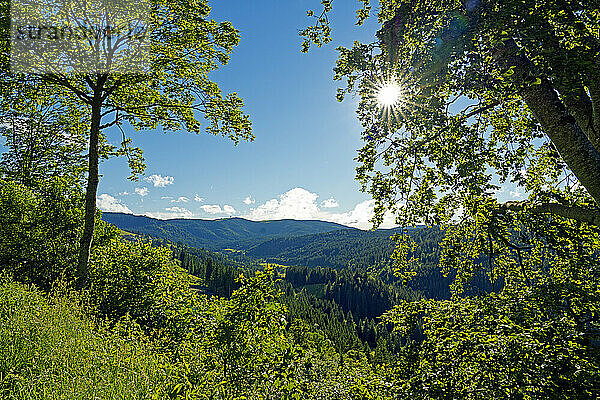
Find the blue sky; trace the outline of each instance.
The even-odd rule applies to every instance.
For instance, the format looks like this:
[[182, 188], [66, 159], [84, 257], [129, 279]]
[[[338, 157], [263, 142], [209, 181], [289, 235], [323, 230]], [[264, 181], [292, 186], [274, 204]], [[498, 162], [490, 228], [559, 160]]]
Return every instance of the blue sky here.
[[[360, 126], [355, 116], [356, 100], [349, 98], [342, 103], [335, 101], [336, 88], [342, 83], [333, 81], [333, 70], [337, 54], [334, 48], [338, 45], [351, 46], [354, 40], [369, 42], [373, 40], [377, 27], [375, 17], [363, 27], [354, 26], [357, 1], [338, 1], [333, 14], [334, 46], [311, 50], [309, 54], [301, 54], [298, 31], [311, 21], [305, 16], [308, 9], [319, 9], [319, 0], [212, 0], [212, 18], [231, 21], [241, 32], [241, 42], [232, 55], [229, 64], [211, 76], [225, 92], [236, 92], [245, 100], [247, 113], [251, 116], [256, 138], [254, 142], [234, 145], [226, 139], [203, 134], [148, 132], [139, 133], [128, 131], [135, 145], [143, 148], [147, 166], [146, 175], [138, 183], [127, 180], [129, 173], [125, 159], [112, 159], [101, 164], [102, 177], [98, 193], [98, 206], [105, 211], [122, 211], [162, 218], [219, 218], [239, 216], [257, 220], [286, 218], [307, 219], [324, 219], [368, 229], [373, 203], [355, 181], [356, 151], [361, 147]], [[111, 139], [118, 144], [120, 134]]]
[[[225, 138], [184, 133], [129, 132], [136, 146], [143, 148], [147, 166], [145, 178], [137, 182], [127, 181], [129, 173], [124, 159], [113, 159], [102, 163], [98, 202], [101, 209], [115, 211], [119, 210], [165, 218], [176, 217], [210, 218], [244, 216], [255, 219], [296, 218], [324, 218], [365, 228], [370, 214], [369, 196], [360, 192], [358, 183], [354, 181], [356, 152], [360, 147], [360, 126], [355, 116], [355, 100], [349, 98], [342, 103], [336, 101], [335, 94], [340, 82], [333, 82], [333, 69], [337, 55], [334, 46], [313, 50], [308, 54], [301, 53], [298, 31], [309, 23], [306, 12], [309, 8], [319, 9], [320, 3], [315, 0], [290, 0], [252, 1], [212, 0], [212, 16], [217, 20], [230, 20], [241, 32], [241, 42], [232, 55], [229, 64], [211, 76], [225, 92], [236, 92], [245, 100], [245, 109], [252, 119], [256, 141], [235, 146]], [[334, 15], [334, 44], [350, 46], [354, 40], [372, 41], [377, 28], [374, 20], [367, 26], [355, 27], [355, 1], [337, 4]]]

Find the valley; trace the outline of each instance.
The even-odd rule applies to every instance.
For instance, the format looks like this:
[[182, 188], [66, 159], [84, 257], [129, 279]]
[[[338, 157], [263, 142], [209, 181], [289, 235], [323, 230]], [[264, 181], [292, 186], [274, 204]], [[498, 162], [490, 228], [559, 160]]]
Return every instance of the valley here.
[[103, 213], [103, 219], [131, 235], [149, 239], [155, 246], [165, 246], [172, 249], [174, 258], [192, 275], [200, 279], [194, 288], [212, 296], [228, 297], [240, 286], [236, 279], [241, 273], [248, 274], [268, 267], [274, 268], [279, 278], [280, 302], [286, 305], [289, 324], [301, 320], [317, 328], [342, 352], [351, 350], [373, 348], [379, 354], [395, 354], [400, 346], [399, 340], [388, 327], [380, 324], [379, 317], [401, 301], [412, 301], [422, 298], [448, 298], [450, 281], [437, 270], [441, 233], [439, 229], [420, 227], [407, 229], [418, 245], [414, 254], [421, 262], [421, 267], [413, 282], [404, 285], [395, 277], [392, 256], [395, 244], [393, 237], [401, 229], [389, 229], [365, 231], [323, 221], [278, 220], [257, 222], [236, 218], [216, 220], [162, 220], [116, 213]]

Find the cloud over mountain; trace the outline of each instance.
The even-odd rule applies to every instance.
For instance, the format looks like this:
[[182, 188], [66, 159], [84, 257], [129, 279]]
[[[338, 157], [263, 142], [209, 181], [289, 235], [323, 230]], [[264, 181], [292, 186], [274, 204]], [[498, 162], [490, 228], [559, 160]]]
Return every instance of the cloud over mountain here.
[[324, 208], [334, 208], [339, 207], [339, 205], [337, 201], [332, 197], [322, 202], [321, 203], [321, 207]]
[[132, 214], [132, 212], [126, 205], [121, 203], [121, 201], [112, 196], [108, 194], [102, 194], [97, 197], [97, 207], [101, 210], [107, 212], [118, 212], [123, 213]]
[[168, 207], [163, 210], [165, 211], [153, 212], [148, 212], [143, 215], [153, 218], [160, 219], [186, 218], [189, 219], [195, 216], [193, 212], [185, 208], [174, 206], [176, 207]]
[[[282, 194], [277, 198], [271, 199], [251, 210], [248, 214], [242, 217], [252, 220], [292, 219], [313, 220], [321, 220], [335, 222], [345, 225], [363, 229], [369, 229], [373, 226], [369, 220], [374, 216], [374, 200], [367, 200], [357, 204], [352, 210], [342, 213], [333, 213], [326, 210], [340, 205], [332, 198], [322, 202], [320, 206], [317, 200], [320, 195], [308, 191], [302, 188], [296, 187]], [[387, 213], [380, 228], [390, 228], [395, 226], [393, 215]]]

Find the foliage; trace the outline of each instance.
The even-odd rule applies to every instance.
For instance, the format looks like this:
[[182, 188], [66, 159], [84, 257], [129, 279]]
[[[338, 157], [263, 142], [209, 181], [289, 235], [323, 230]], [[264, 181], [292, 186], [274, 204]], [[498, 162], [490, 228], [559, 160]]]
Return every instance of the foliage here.
[[[0, 389], [6, 398], [215, 398], [220, 399], [243, 398], [319, 399], [332, 398], [350, 398], [354, 390], [352, 382], [368, 372], [370, 367], [360, 356], [349, 357], [342, 363], [339, 355], [322, 335], [297, 320], [288, 328], [284, 306], [274, 300], [277, 295], [272, 271], [258, 272], [253, 276], [241, 278], [240, 288], [233, 293], [230, 299], [206, 296], [191, 292], [183, 282], [165, 278], [155, 278], [155, 286], [165, 289], [150, 314], [163, 317], [163, 323], [148, 337], [128, 315], [108, 314], [116, 319], [97, 319], [90, 316], [97, 311], [89, 308], [90, 298], [61, 289], [47, 298], [35, 289], [3, 279], [0, 291]], [[146, 247], [138, 247], [128, 261], [159, 254]], [[131, 306], [127, 309], [135, 311], [136, 298], [130, 298]], [[153, 249], [166, 254], [168, 249]], [[127, 246], [140, 246], [130, 242]]]
[[126, 316], [131, 317], [149, 333], [167, 328], [171, 313], [191, 305], [193, 294], [189, 289], [189, 285], [194, 282], [194, 278], [186, 273], [171, 257], [171, 253], [168, 248], [152, 246], [139, 240], [134, 242], [127, 242], [115, 238], [102, 246], [95, 247], [91, 258], [90, 283], [88, 294], [89, 305], [98, 316], [108, 320], [117, 321]]
[[155, 352], [133, 323], [123, 320], [113, 331], [103, 324], [99, 325], [88, 316], [80, 305], [80, 296], [61, 289], [51, 296], [47, 297], [33, 287], [12, 282], [3, 277], [0, 281], [0, 397], [7, 399], [70, 399], [74, 398], [89, 399], [113, 399], [117, 398], [140, 399], [160, 398], [166, 395], [165, 389], [169, 379], [168, 371], [164, 366], [166, 360]]
[[[424, 333], [423, 342], [417, 345], [403, 396], [415, 398], [595, 398], [598, 379], [598, 315], [595, 302], [598, 291], [600, 168], [599, 116], [600, 50], [598, 2], [556, 1], [422, 1], [381, 0], [378, 19], [382, 27], [374, 44], [355, 43], [352, 48], [339, 48], [340, 55], [335, 70], [336, 78], [348, 82], [337, 96], [341, 101], [347, 93], [359, 93], [358, 117], [363, 126], [364, 147], [359, 151], [357, 178], [376, 201], [375, 225], [381, 223], [385, 211], [393, 211], [402, 225], [421, 223], [441, 226], [444, 233], [439, 261], [442, 272], [452, 279], [451, 299], [400, 303], [386, 317], [407, 335], [413, 326]], [[413, 277], [419, 269], [409, 236], [402, 236], [395, 254], [398, 275], [403, 279]], [[527, 194], [527, 200], [499, 203], [499, 188], [511, 182]], [[391, 106], [379, 103], [377, 93], [387, 85], [397, 85], [400, 95]], [[476, 277], [486, 277], [496, 290], [479, 293], [465, 289]]]
[[598, 286], [587, 281], [574, 288], [571, 283], [555, 283], [509, 294], [505, 293], [447, 301], [426, 300], [398, 305], [397, 309], [388, 313], [387, 319], [394, 322], [399, 330], [409, 332], [420, 321], [426, 340], [414, 346], [420, 362], [412, 367], [412, 375], [406, 381], [405, 396], [418, 399], [441, 398], [528, 398], [533, 399], [564, 398], [597, 399], [600, 380], [600, 354], [592, 342], [598, 340], [600, 330], [592, 321], [598, 310]]
[[[81, 207], [82, 203], [81, 189], [68, 178], [54, 178], [47, 181], [36, 181], [36, 188], [29, 188], [13, 181], [0, 180], [0, 268], [22, 282], [33, 283], [47, 291], [55, 281], [62, 278], [68, 280], [74, 279], [75, 273], [74, 262], [77, 258], [78, 241], [83, 215]], [[109, 238], [117, 235], [116, 229], [100, 222], [96, 234], [96, 245], [100, 245]]]
[[195, 340], [188, 350], [180, 352], [181, 362], [190, 369], [184, 391], [188, 389], [187, 396], [203, 388], [216, 398], [267, 398], [296, 399], [363, 398], [360, 394], [361, 387], [371, 383], [371, 368], [363, 354], [355, 352], [340, 356], [319, 331], [298, 320], [294, 321], [287, 327], [285, 306], [276, 301], [277, 292], [272, 268], [257, 272], [253, 276], [241, 278], [240, 288], [233, 293], [230, 299], [212, 298], [198, 317], [199, 330], [194, 335]]
[[[201, 370], [197, 372], [196, 379], [208, 380], [207, 384], [212, 381], [213, 390], [226, 398], [234, 398], [244, 393], [269, 392], [271, 384], [278, 388], [281, 380], [285, 381], [287, 377], [285, 373], [286, 355], [290, 356], [290, 348], [285, 336], [285, 324], [282, 306], [273, 301], [275, 293], [272, 280], [268, 273], [258, 271], [255, 278], [242, 278], [241, 287], [234, 292], [229, 300], [214, 298], [198, 316], [200, 320], [197, 345], [201, 350], [200, 357], [193, 359], [194, 367]], [[207, 367], [212, 369], [201, 373]], [[192, 347], [195, 356], [197, 351]]]
[[0, 175], [7, 179], [15, 181], [29, 187], [35, 186], [36, 182], [47, 180], [52, 177], [70, 177], [79, 183], [83, 181], [83, 175], [85, 171], [85, 161], [83, 153], [85, 146], [85, 135], [81, 132], [81, 128], [76, 122], [80, 117], [51, 102], [48, 98], [48, 94], [36, 89], [32, 94], [32, 98], [11, 110], [10, 102], [3, 102], [0, 108], [0, 134], [5, 138], [7, 150], [1, 154], [0, 169]]
[[[363, 135], [365, 146], [359, 151], [357, 177], [377, 201], [375, 222], [379, 223], [386, 209], [401, 212], [403, 223], [425, 222], [431, 224], [449, 223], [453, 217], [474, 218], [475, 208], [494, 207], [502, 214], [523, 212], [540, 215], [540, 221], [552, 213], [593, 224], [597, 214], [591, 202], [596, 185], [588, 179], [597, 174], [595, 128], [586, 122], [596, 119], [591, 106], [596, 88], [598, 47], [596, 10], [592, 4], [582, 5], [577, 2], [548, 2], [541, 6], [532, 1], [520, 2], [471, 1], [466, 3], [449, 1], [413, 4], [401, 1], [386, 1], [381, 4], [379, 20], [382, 24], [377, 43], [366, 45], [358, 43], [351, 49], [340, 48], [340, 56], [336, 69], [336, 79], [348, 79], [347, 91], [357, 91], [362, 97], [357, 114], [365, 129]], [[562, 97], [563, 111], [574, 115], [567, 121], [587, 136], [565, 135], [562, 141], [555, 137], [557, 128], [540, 115], [544, 105], [535, 103], [530, 92], [552, 84]], [[529, 207], [498, 207], [493, 201], [498, 185], [511, 180], [530, 194]], [[382, 107], [377, 101], [377, 90], [388, 82], [401, 85], [401, 98], [391, 107]], [[581, 150], [577, 161], [570, 154], [580, 143], [588, 150]], [[552, 108], [559, 98], [545, 102], [547, 113], [559, 112]], [[584, 174], [580, 164], [590, 166]], [[509, 61], [522, 62], [514, 66]]]
[[[185, 130], [200, 134], [200, 124], [194, 111], [202, 111], [208, 123], [208, 131], [213, 134], [221, 134], [235, 141], [252, 138], [250, 120], [241, 111], [244, 102], [234, 94], [223, 96], [217, 85], [208, 79], [208, 73], [227, 63], [229, 55], [240, 39], [239, 32], [228, 22], [218, 23], [210, 18], [210, 8], [206, 0], [198, 0], [192, 3], [172, 1], [164, 2], [156, 1], [140, 4], [140, 8], [148, 5], [151, 18], [147, 19], [151, 56], [143, 60], [147, 65], [136, 65], [131, 67], [142, 68], [144, 73], [125, 74], [112, 72], [127, 68], [127, 59], [107, 58], [99, 73], [74, 74], [62, 63], [51, 74], [42, 68], [41, 72], [28, 74], [11, 74], [9, 66], [10, 58], [10, 35], [8, 31], [10, 15], [7, 7], [3, 7], [2, 44], [1, 60], [5, 102], [3, 106], [17, 112], [21, 106], [18, 95], [31, 104], [32, 96], [49, 90], [54, 100], [45, 98], [50, 104], [40, 104], [53, 110], [59, 107], [67, 107], [62, 110], [84, 109], [88, 112], [81, 115], [77, 122], [90, 123], [94, 89], [103, 93], [105, 97], [100, 105], [105, 115], [113, 118], [100, 126], [102, 130], [114, 125], [130, 124], [138, 130], [155, 128], [159, 126], [166, 130]], [[135, 149], [130, 150], [132, 173], [142, 172]], [[92, 15], [83, 14], [76, 17], [80, 23], [91, 22]], [[115, 148], [107, 146], [104, 155], [114, 154]], [[48, 4], [40, 3], [40, 12], [47, 10]], [[129, 10], [134, 18], [141, 16], [134, 10]], [[123, 150], [127, 150], [128, 140], [122, 143]]]

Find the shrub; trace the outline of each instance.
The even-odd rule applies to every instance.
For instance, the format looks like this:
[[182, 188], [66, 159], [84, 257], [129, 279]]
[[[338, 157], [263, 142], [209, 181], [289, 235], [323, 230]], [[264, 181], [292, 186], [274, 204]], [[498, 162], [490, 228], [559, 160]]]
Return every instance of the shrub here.
[[[4, 271], [20, 282], [32, 283], [44, 290], [48, 291], [53, 283], [59, 279], [70, 281], [74, 279], [83, 214], [82, 205], [82, 195], [80, 189], [65, 178], [56, 178], [42, 182], [32, 189], [17, 183], [0, 179], [0, 271]], [[98, 213], [95, 240], [95, 246], [102, 245], [119, 234], [117, 229], [101, 221]]]
[[170, 249], [163, 247], [155, 247], [141, 240], [133, 242], [116, 239], [94, 249], [91, 259], [89, 296], [91, 305], [100, 317], [115, 321], [127, 315], [132, 316], [148, 333], [172, 328], [172, 321], [181, 311], [193, 307], [195, 294], [189, 286], [195, 280], [172, 259]]

